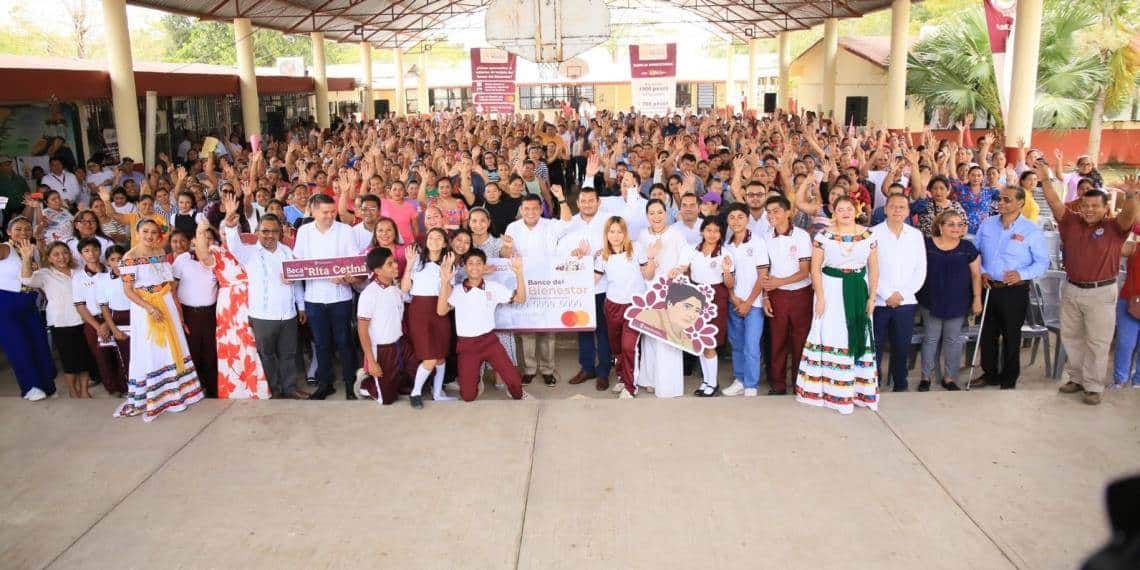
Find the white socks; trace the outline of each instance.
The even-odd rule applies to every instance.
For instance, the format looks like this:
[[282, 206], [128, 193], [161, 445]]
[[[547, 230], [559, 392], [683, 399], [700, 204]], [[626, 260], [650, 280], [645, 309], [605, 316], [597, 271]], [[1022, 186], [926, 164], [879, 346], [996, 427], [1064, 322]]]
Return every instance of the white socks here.
[[441, 360], [435, 367], [435, 374], [433, 380], [432, 395], [434, 401], [451, 401], [457, 399], [446, 395], [443, 391], [443, 385], [446, 368], [446, 360]]
[[699, 358], [703, 379], [702, 390], [709, 394], [714, 393], [718, 385], [717, 371], [718, 365], [717, 357], [707, 357], [702, 354]]
[[416, 374], [414, 380], [414, 384], [412, 392], [412, 396], [420, 396], [422, 393], [422, 389], [426, 381], [428, 376], [432, 371], [432, 369], [426, 369], [421, 365], [416, 368]]

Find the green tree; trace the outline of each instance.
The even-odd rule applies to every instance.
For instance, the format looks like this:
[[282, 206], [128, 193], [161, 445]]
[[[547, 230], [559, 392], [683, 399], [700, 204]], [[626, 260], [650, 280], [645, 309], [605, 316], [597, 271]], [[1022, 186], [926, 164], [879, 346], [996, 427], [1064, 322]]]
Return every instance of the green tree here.
[[[954, 117], [985, 110], [994, 119], [998, 130], [1004, 127], [985, 21], [980, 8], [970, 10], [941, 26], [914, 47], [908, 55], [907, 90], [929, 108], [946, 107]], [[1034, 112], [1036, 125], [1045, 128], [1072, 128], [1088, 124], [1096, 90], [1089, 87], [1102, 85], [1106, 78], [1103, 67], [1095, 57], [1079, 53], [1073, 39], [1075, 33], [1092, 24], [1092, 16], [1082, 4], [1058, 1], [1048, 3], [1044, 14], [1038, 70], [1038, 85]]]
[[1140, 7], [1132, 0], [1092, 0], [1087, 4], [1094, 16], [1095, 22], [1080, 32], [1077, 42], [1093, 54], [1106, 69], [1107, 81], [1097, 92], [1089, 127], [1088, 155], [1095, 160], [1099, 153], [1105, 111], [1113, 112], [1130, 103], [1140, 77], [1140, 21]]

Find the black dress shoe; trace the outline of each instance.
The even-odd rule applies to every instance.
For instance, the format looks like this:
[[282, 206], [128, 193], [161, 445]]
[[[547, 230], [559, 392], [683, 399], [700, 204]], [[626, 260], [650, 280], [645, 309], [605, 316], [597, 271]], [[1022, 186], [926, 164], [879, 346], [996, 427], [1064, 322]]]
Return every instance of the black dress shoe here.
[[772, 396], [778, 396], [787, 395], [787, 392], [788, 393], [786, 389], [782, 390], [770, 389], [767, 393], [767, 395]]
[[931, 382], [925, 380], [920, 382], [918, 386], [917, 391], [922, 392], [928, 392], [931, 386]]
[[410, 398], [411, 406], [416, 409], [423, 409], [423, 404], [422, 395], [411, 395]]
[[1000, 388], [1002, 390], [1010, 390], [1015, 389], [1015, 385], [1001, 385]]
[[522, 375], [522, 384], [527, 385], [531, 384], [532, 383], [535, 376], [535, 375], [532, 374]]
[[908, 390], [908, 386], [904, 385], [896, 385], [892, 388], [892, 392], [907, 392]]
[[358, 398], [353, 392], [350, 388], [349, 390], [347, 390], [345, 395], [345, 399], [350, 401], [357, 400]]
[[329, 395], [335, 394], [336, 390], [330, 386], [326, 388], [321, 388], [311, 394], [309, 398], [311, 400], [325, 400]]
[[957, 383], [953, 382], [949, 382], [943, 381], [941, 384], [944, 389], [948, 391], [960, 391], [961, 389]]
[[544, 382], [546, 386], [551, 387], [555, 386], [557, 382], [555, 377], [552, 373], [543, 375]]

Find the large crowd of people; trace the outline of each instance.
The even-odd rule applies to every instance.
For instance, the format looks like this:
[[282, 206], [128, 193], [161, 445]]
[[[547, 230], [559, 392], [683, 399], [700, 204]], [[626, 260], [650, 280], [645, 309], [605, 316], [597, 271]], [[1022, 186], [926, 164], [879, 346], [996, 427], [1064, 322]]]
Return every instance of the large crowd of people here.
[[[209, 398], [326, 399], [342, 389], [347, 399], [370, 398], [389, 405], [404, 396], [421, 408], [426, 385], [433, 401], [475, 400], [491, 383], [517, 400], [563, 379], [621, 396], [682, 396], [684, 375], [698, 375], [697, 396], [758, 396], [763, 379], [772, 397], [792, 393], [799, 402], [849, 413], [856, 407], [878, 408], [881, 391], [906, 391], [915, 326], [922, 329], [919, 391], [960, 389], [965, 326], [980, 319], [981, 374], [970, 385], [1016, 388], [1031, 287], [1053, 264], [1043, 226], [1058, 233], [1065, 275], [1059, 308], [1068, 379], [1059, 389], [1096, 405], [1107, 386], [1139, 386], [1140, 274], [1132, 235], [1140, 182], [1128, 176], [1109, 190], [1088, 156], [1066, 166], [1063, 156], [1025, 147], [1016, 160], [1007, 162], [1003, 142], [959, 126], [956, 137], [841, 126], [812, 114], [678, 115], [662, 118], [597, 110], [584, 118], [568, 107], [556, 115], [481, 116], [469, 111], [343, 123], [333, 130], [299, 122], [281, 140], [229, 137], [208, 147], [189, 135], [172, 158], [163, 154], [145, 171], [126, 158], [109, 166], [97, 157], [69, 172], [58, 159], [31, 185], [0, 156], [0, 196], [7, 197], [0, 265], [0, 341], [26, 399], [36, 401], [55, 394], [59, 369], [71, 397], [86, 398], [96, 383], [122, 401], [114, 415], [153, 418]], [[487, 277], [498, 257], [522, 284], [527, 261], [574, 256], [594, 268], [597, 327], [576, 334], [578, 371], [557, 370], [554, 333], [497, 331], [494, 313], [501, 304], [526, 303], [526, 287], [510, 289]], [[715, 345], [690, 355], [668, 341], [632, 330], [625, 311], [655, 280], [680, 278], [713, 291]], [[368, 274], [286, 281], [283, 262], [363, 256]], [[718, 367], [727, 359], [733, 381], [721, 387]], [[1123, 291], [1117, 286], [1122, 254], [1129, 257]], [[1114, 337], [1115, 357], [1111, 381], [1106, 373]]]

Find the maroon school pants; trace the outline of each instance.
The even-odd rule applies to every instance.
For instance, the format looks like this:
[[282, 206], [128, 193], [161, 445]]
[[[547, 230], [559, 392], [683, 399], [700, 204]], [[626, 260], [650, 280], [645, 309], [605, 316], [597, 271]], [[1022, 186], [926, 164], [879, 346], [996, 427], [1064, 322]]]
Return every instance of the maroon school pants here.
[[[399, 340], [395, 343], [375, 346], [375, 358], [381, 369], [382, 373], [380, 379], [370, 376], [362, 382], [361, 388], [373, 399], [381, 399], [382, 403], [386, 405], [394, 403], [398, 398], [400, 375], [399, 367], [401, 346]], [[377, 395], [377, 386], [380, 390]]]
[[460, 394], [463, 400], [469, 402], [476, 399], [478, 392], [478, 384], [480, 377], [480, 369], [483, 362], [487, 362], [503, 381], [512, 398], [519, 400], [522, 396], [521, 377], [516, 367], [510, 359], [498, 338], [492, 331], [475, 337], [458, 337], [457, 342], [458, 364], [458, 381], [460, 385]]
[[774, 290], [769, 293], [773, 314], [768, 320], [771, 353], [768, 362], [768, 378], [773, 390], [787, 390], [787, 359], [791, 355], [793, 366], [798, 366], [806, 339], [809, 333], [812, 321], [813, 290], [810, 285], [797, 290]]
[[633, 394], [635, 390], [633, 381], [634, 359], [639, 333], [630, 328], [629, 323], [624, 314], [630, 304], [619, 304], [606, 299], [603, 307], [605, 320], [611, 351], [615, 359], [618, 377], [624, 384], [629, 393]]
[[[106, 391], [111, 394], [125, 394], [127, 390], [126, 384], [122, 382], [118, 367], [118, 358], [115, 348], [101, 346], [96, 329], [85, 322], [83, 331], [89, 349], [95, 362], [102, 383]], [[102, 322], [103, 318], [96, 316], [97, 321]]]
[[182, 304], [182, 316], [187, 329], [187, 341], [190, 354], [200, 383], [206, 398], [217, 398], [218, 391], [217, 352], [217, 345], [216, 304], [205, 307], [190, 307]]

